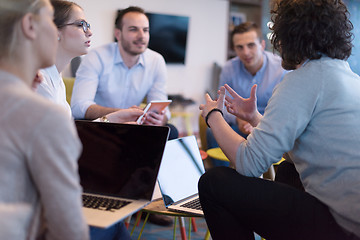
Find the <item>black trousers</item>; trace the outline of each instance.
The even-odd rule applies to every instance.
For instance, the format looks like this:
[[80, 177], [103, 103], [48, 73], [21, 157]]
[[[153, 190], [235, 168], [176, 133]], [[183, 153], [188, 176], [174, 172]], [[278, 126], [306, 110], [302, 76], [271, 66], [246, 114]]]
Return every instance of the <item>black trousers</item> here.
[[293, 163], [287, 162], [288, 161], [284, 161], [277, 166], [276, 174], [275, 176], [275, 180], [276, 182], [280, 182], [291, 186], [296, 188], [302, 191], [305, 191], [303, 186], [299, 175]]
[[327, 206], [311, 195], [305, 192], [284, 184], [258, 178], [248, 177], [243, 176], [233, 169], [226, 167], [218, 167], [209, 170], [201, 177], [198, 184], [200, 200], [212, 238], [216, 240], [231, 239], [254, 239], [253, 231], [268, 240], [276, 239], [277, 240], [287, 239], [298, 240], [308, 240], [317, 239], [335, 240], [360, 239], [355, 236], [345, 231], [336, 223]]
[[179, 134], [177, 128], [172, 124], [166, 124], [166, 126], [168, 126], [170, 128], [169, 137], [168, 139], [170, 140], [175, 139], [179, 137]]

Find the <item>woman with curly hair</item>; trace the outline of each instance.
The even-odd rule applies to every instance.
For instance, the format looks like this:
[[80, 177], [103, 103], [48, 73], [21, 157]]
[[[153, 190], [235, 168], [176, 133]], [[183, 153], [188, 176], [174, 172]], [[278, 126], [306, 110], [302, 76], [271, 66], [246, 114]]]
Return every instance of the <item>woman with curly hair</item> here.
[[[349, 13], [344, 3], [340, 0], [282, 0], [274, 3], [272, 10], [273, 30], [272, 43], [281, 56], [284, 68], [295, 71], [288, 73], [274, 91], [263, 116], [256, 109], [256, 85], [252, 88], [250, 98], [245, 99], [238, 95], [227, 85], [221, 87], [219, 99], [215, 102], [207, 95], [205, 104], [201, 105], [202, 114], [211, 128], [220, 146], [236, 169], [224, 168], [213, 168], [203, 175], [199, 182], [199, 192], [201, 204], [213, 239], [254, 239], [253, 231], [268, 239], [342, 239], [360, 239], [360, 150], [360, 129], [358, 121], [360, 117], [360, 77], [352, 72], [346, 60], [350, 56], [352, 47], [352, 25], [348, 17]], [[305, 192], [284, 184], [257, 178], [279, 160], [284, 152], [288, 152], [301, 178]], [[230, 113], [251, 123], [254, 128], [253, 132], [245, 139], [235, 133], [226, 123], [221, 115], [224, 103]], [[225, 95], [225, 90], [229, 91], [232, 98]]]

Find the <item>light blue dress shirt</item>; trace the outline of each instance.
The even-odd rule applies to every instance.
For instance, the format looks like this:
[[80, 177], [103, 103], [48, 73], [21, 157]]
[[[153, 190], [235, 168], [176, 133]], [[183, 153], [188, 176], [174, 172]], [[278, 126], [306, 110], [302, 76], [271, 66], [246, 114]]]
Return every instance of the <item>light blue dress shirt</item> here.
[[[274, 88], [283, 78], [287, 71], [282, 68], [281, 63], [282, 59], [278, 56], [264, 50], [263, 55], [263, 64], [261, 68], [254, 76], [246, 69], [244, 65], [238, 57], [233, 58], [226, 62], [223, 68], [220, 76], [219, 87], [227, 84], [231, 87], [241, 96], [245, 98], [250, 97], [251, 88], [254, 84], [258, 84], [257, 91], [257, 103], [258, 111], [263, 114], [268, 101], [272, 94]], [[234, 124], [235, 122], [235, 117], [229, 113], [225, 113], [225, 118], [228, 122]]]
[[[73, 115], [75, 119], [83, 119], [86, 111], [90, 105], [97, 104], [105, 107], [120, 108], [128, 108], [134, 105], [140, 105], [145, 97], [149, 103], [152, 100], [167, 100], [166, 87], [167, 72], [165, 61], [161, 55], [149, 49], [140, 55], [139, 62], [129, 69], [124, 63], [120, 53], [117, 43], [111, 43], [98, 48], [90, 52], [84, 57], [76, 74], [76, 78], [72, 94], [71, 107]], [[170, 117], [169, 111], [167, 112], [168, 119]]]

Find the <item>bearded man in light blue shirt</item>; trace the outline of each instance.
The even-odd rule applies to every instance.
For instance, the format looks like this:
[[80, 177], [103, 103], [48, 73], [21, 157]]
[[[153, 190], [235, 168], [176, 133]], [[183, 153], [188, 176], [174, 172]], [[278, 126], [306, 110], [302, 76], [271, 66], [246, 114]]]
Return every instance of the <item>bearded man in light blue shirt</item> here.
[[[149, 40], [149, 21], [142, 8], [134, 7], [130, 7], [120, 12], [116, 20], [115, 37], [118, 43], [111, 43], [98, 48], [90, 52], [83, 60], [76, 74], [76, 80], [74, 85], [71, 103], [72, 112], [75, 119], [95, 119], [106, 114], [122, 109], [139, 106], [146, 97], [148, 103], [153, 100], [167, 100], [166, 85], [167, 72], [164, 58], [159, 54], [147, 48]], [[165, 125], [170, 117], [170, 113], [167, 108], [165, 111], [157, 113], [155, 112], [148, 113], [144, 123], [148, 125]]]
[[[108, 44], [89, 52], [84, 58], [77, 72], [71, 100], [71, 105], [72, 113], [75, 119], [96, 119], [109, 113], [128, 108], [138, 108], [145, 98], [149, 102], [153, 100], [167, 100], [166, 86], [167, 72], [164, 58], [158, 53], [148, 49], [149, 35], [149, 21], [143, 9], [131, 6], [119, 12], [115, 22], [115, 30], [114, 32], [117, 42]], [[167, 125], [170, 129], [169, 139], [173, 139], [178, 137], [178, 130], [171, 124], [166, 124], [170, 116], [170, 112], [167, 107], [163, 112], [148, 112], [143, 123], [143, 124], [160, 126]], [[165, 216], [151, 214], [148, 220], [153, 223], [166, 226], [172, 224], [172, 218]]]
[[[251, 88], [254, 84], [258, 84], [257, 93], [257, 106], [260, 113], [263, 114], [268, 101], [272, 94], [274, 88], [283, 78], [287, 71], [282, 68], [281, 63], [281, 58], [274, 54], [265, 50], [265, 41], [261, 37], [261, 32], [256, 23], [250, 22], [245, 22], [235, 27], [231, 34], [232, 46], [237, 56], [226, 62], [220, 75], [219, 88], [227, 84], [243, 97], [248, 98], [250, 93]], [[224, 114], [225, 119], [234, 130], [245, 137], [252, 131], [252, 126], [247, 122], [238, 118], [226, 112]], [[210, 129], [207, 129], [207, 138], [208, 148], [219, 147]], [[227, 165], [229, 164], [223, 161], [213, 160], [214, 166]]]

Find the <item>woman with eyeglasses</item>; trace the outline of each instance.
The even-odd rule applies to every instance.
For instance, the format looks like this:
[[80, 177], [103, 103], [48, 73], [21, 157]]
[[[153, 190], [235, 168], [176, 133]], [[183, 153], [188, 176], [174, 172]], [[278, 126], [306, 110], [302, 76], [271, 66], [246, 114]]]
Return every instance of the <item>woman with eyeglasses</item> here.
[[[65, 86], [60, 73], [62, 72], [74, 57], [76, 57], [87, 54], [91, 42], [89, 38], [93, 35], [90, 29], [90, 24], [86, 21], [83, 9], [77, 3], [61, 0], [50, 0], [55, 9], [54, 22], [58, 29], [58, 44], [55, 65], [40, 71], [40, 75], [43, 79], [42, 83], [38, 86], [37, 91], [38, 93], [54, 102], [63, 106], [71, 117], [71, 109], [66, 100], [66, 93]], [[120, 123], [123, 122], [134, 122], [143, 112], [142, 110], [135, 108], [127, 108], [107, 115], [102, 119]]]
[[[71, 109], [66, 100], [66, 91], [64, 83], [60, 74], [73, 58], [87, 53], [90, 46], [90, 38], [92, 35], [90, 28], [90, 24], [86, 21], [83, 9], [77, 4], [73, 2], [61, 0], [50, 0], [54, 8], [54, 22], [57, 28], [57, 38], [58, 44], [55, 63], [54, 65], [40, 71], [40, 77], [42, 81], [36, 89], [39, 94], [54, 102], [59, 104], [64, 107], [71, 117]], [[92, 227], [90, 227], [90, 236], [92, 240], [102, 239], [111, 240], [122, 240], [131, 239], [130, 235], [125, 227], [123, 221], [107, 229], [103, 229]], [[137, 109], [126, 109], [121, 111], [115, 112], [106, 116], [109, 121], [116, 122], [124, 122], [135, 121], [144, 111]]]
[[32, 91], [31, 87], [37, 84], [34, 78], [39, 68], [45, 68], [53, 65], [55, 61], [57, 43], [57, 29], [53, 22], [53, 8], [48, 0], [0, 0], [0, 109], [1, 113], [0, 124], [0, 239], [89, 239], [89, 232], [82, 212], [81, 191], [77, 169], [77, 160], [81, 152], [81, 144], [74, 125], [63, 108], [48, 101]]

